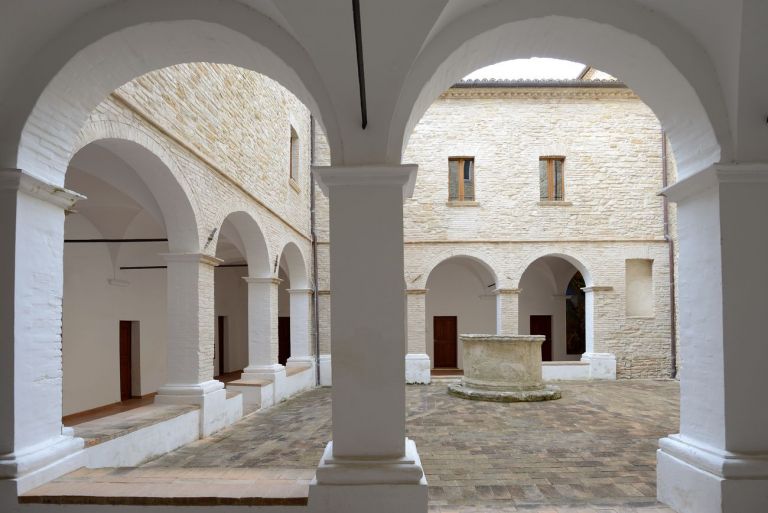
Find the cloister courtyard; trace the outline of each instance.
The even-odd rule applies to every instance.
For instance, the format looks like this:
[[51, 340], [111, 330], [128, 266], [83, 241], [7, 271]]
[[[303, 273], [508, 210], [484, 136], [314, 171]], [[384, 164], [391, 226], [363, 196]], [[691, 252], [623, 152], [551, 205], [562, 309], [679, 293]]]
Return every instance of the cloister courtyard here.
[[[677, 381], [629, 380], [606, 382], [560, 382], [563, 395], [561, 400], [538, 403], [497, 403], [465, 400], [447, 395], [446, 386], [457, 378], [436, 378], [431, 385], [407, 386], [407, 435], [418, 444], [429, 487], [430, 511], [442, 513], [483, 511], [552, 513], [569, 512], [658, 513], [672, 511], [656, 502], [655, 454], [659, 438], [678, 429], [679, 387]], [[268, 409], [254, 412], [228, 428], [144, 464], [127, 474], [153, 472], [167, 479], [197, 473], [209, 480], [200, 486], [217, 487], [225, 480], [268, 469], [274, 477], [276, 469], [292, 484], [297, 497], [304, 493], [331, 433], [331, 388], [316, 388]], [[104, 482], [126, 480], [126, 473], [104, 468], [87, 478], [68, 476], [63, 480], [94, 479]]]

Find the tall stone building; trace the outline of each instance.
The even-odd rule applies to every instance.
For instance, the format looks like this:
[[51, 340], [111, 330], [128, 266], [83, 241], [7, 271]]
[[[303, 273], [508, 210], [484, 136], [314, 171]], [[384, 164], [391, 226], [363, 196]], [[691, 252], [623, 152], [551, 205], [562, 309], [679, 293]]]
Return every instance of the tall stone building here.
[[[674, 164], [656, 115], [628, 88], [608, 75], [588, 67], [577, 80], [513, 81], [480, 80], [458, 83], [436, 100], [413, 130], [402, 161], [420, 165], [413, 195], [404, 205], [405, 269], [408, 315], [408, 352], [406, 370], [409, 382], [429, 382], [431, 368], [461, 368], [461, 344], [456, 335], [463, 333], [545, 334], [543, 375], [551, 379], [669, 377], [673, 368], [670, 248], [674, 226], [660, 192], [666, 180], [674, 180]], [[327, 293], [328, 238], [324, 199], [320, 199], [320, 294]], [[328, 302], [320, 295], [321, 331], [328, 321]], [[328, 353], [327, 329], [321, 332], [321, 352]]]

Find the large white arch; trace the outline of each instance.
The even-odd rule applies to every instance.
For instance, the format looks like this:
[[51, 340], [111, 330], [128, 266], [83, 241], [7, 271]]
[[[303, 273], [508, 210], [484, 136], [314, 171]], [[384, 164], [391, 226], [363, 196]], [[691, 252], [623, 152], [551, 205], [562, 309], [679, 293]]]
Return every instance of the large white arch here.
[[164, 150], [160, 144], [153, 144], [152, 139], [139, 137], [134, 131], [122, 125], [110, 125], [108, 130], [89, 130], [86, 137], [77, 141], [77, 152], [90, 144], [96, 144], [112, 153], [132, 168], [153, 194], [162, 213], [167, 233], [169, 252], [199, 252], [199, 243], [198, 220], [192, 204], [190, 190], [173, 157]]
[[304, 289], [310, 286], [308, 275], [307, 267], [305, 263], [305, 259], [297, 244], [293, 242], [287, 242], [283, 247], [280, 258], [285, 259], [290, 283], [290, 288], [295, 289]]
[[490, 255], [481, 251], [477, 251], [470, 248], [457, 249], [441, 253], [426, 261], [421, 269], [422, 271], [417, 278], [406, 283], [407, 288], [425, 288], [430, 275], [438, 266], [447, 261], [453, 259], [468, 259], [480, 265], [493, 278], [497, 288], [502, 287], [499, 283], [499, 276], [498, 271], [500, 268], [496, 262], [494, 262]]
[[390, 126], [387, 154], [388, 160], [399, 161], [414, 127], [437, 96], [472, 71], [497, 62], [519, 58], [550, 57], [585, 62], [620, 78], [644, 100], [659, 118], [671, 141], [682, 177], [692, 174], [720, 160], [728, 161], [732, 154], [732, 140], [726, 111], [716, 73], [705, 50], [682, 29], [669, 20], [648, 10], [624, 1], [619, 9], [615, 2], [600, 0], [576, 3], [531, 0], [520, 2], [497, 2], [467, 14], [435, 35], [421, 53], [403, 85]]
[[271, 20], [239, 2], [228, 0], [213, 2], [169, 0], [159, 10], [156, 3], [148, 0], [120, 2], [95, 10], [77, 21], [39, 52], [28, 72], [20, 75], [4, 92], [4, 96], [15, 101], [0, 105], [0, 116], [4, 121], [0, 129], [0, 165], [24, 170], [56, 185], [63, 183], [63, 174], [74, 147], [77, 134], [88, 115], [110, 92], [136, 77], [157, 69], [186, 62], [210, 62], [232, 64], [259, 72], [279, 82], [306, 104], [324, 126], [332, 155], [340, 155], [340, 137], [331, 102], [314, 65], [300, 44]]
[[[248, 265], [248, 273], [252, 276], [262, 276], [270, 273], [270, 256], [266, 241], [263, 232], [258, 223], [250, 213], [242, 210], [238, 210], [232, 212], [227, 215], [219, 226], [226, 221], [232, 224], [240, 240], [236, 241], [242, 244], [240, 250], [244, 252], [244, 256]], [[220, 227], [216, 245], [220, 241], [221, 233]]]
[[590, 270], [591, 266], [584, 263], [588, 261], [584, 257], [555, 251], [544, 250], [537, 252], [521, 263], [514, 274], [515, 288], [519, 288], [521, 279], [525, 273], [533, 263], [543, 258], [548, 257], [560, 258], [568, 262], [576, 268], [582, 275], [585, 281], [587, 287], [595, 286], [595, 282], [593, 274]]

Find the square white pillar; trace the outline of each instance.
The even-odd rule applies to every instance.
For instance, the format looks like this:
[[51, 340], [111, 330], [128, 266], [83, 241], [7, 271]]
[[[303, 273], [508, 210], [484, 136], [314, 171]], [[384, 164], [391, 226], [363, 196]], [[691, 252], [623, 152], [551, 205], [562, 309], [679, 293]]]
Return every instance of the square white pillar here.
[[214, 330], [214, 268], [221, 262], [214, 257], [200, 253], [173, 253], [163, 255], [167, 263], [167, 383], [158, 389], [155, 401], [160, 404], [195, 404], [201, 406], [201, 435], [206, 436], [228, 425], [224, 384], [213, 378]]
[[377, 512], [422, 513], [427, 511], [427, 485], [414, 443], [405, 438], [405, 364], [406, 342], [403, 229], [403, 200], [412, 192], [417, 166], [314, 167], [320, 185], [330, 201], [330, 253], [332, 360], [333, 383], [332, 402], [333, 440], [327, 447], [310, 488], [310, 507], [315, 511], [340, 513], [366, 511]]
[[580, 361], [590, 363], [590, 379], [598, 379], [615, 380], [617, 376], [615, 354], [605, 351], [602, 343], [604, 336], [598, 322], [596, 312], [599, 311], [601, 301], [603, 298], [602, 294], [614, 290], [609, 286], [590, 286], [582, 288], [585, 294], [585, 339], [586, 351], [582, 356]]
[[431, 361], [426, 351], [426, 301], [427, 289], [407, 289], [407, 336], [408, 350], [406, 356], [405, 370], [406, 374], [406, 383], [427, 384], [431, 383]]
[[1, 493], [19, 494], [85, 464], [82, 438], [73, 438], [72, 431], [62, 428], [62, 377], [61, 332], [63, 281], [64, 212], [83, 196], [45, 182], [19, 169], [2, 169], [0, 173], [0, 322], [0, 480], [3, 484]]
[[312, 289], [288, 289], [290, 300], [290, 328], [291, 354], [286, 365], [289, 366], [299, 366], [303, 367], [314, 366], [314, 360], [312, 346], [312, 327], [311, 323], [312, 317], [312, 297], [313, 293]]
[[768, 214], [768, 163], [717, 165], [680, 181], [666, 190], [665, 194], [678, 205], [680, 338], [682, 368], [680, 382], [680, 432], [661, 439], [657, 459], [658, 498], [681, 513], [756, 513], [768, 511], [768, 410], [763, 392], [768, 388], [768, 347], [765, 334], [765, 320], [768, 304], [765, 292], [768, 288], [768, 234], [764, 227]]

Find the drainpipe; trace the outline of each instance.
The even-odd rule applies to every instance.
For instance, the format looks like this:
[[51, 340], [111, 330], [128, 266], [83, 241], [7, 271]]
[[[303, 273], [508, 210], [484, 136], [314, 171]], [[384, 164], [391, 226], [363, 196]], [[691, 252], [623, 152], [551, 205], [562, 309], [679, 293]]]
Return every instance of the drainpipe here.
[[[310, 213], [313, 278], [313, 299], [312, 303], [313, 311], [314, 342], [315, 356], [316, 380], [316, 386], [320, 386], [320, 357], [319, 316], [318, 293], [318, 268], [316, 226], [316, 217], [315, 210], [316, 206], [315, 189], [315, 181], [313, 173], [310, 172]], [[315, 121], [314, 117], [310, 115], [310, 161], [313, 166], [315, 162]]]
[[[676, 319], [676, 294], [675, 263], [674, 259], [675, 247], [674, 241], [670, 235], [669, 220], [669, 202], [667, 197], [663, 196], [664, 237], [668, 244], [669, 256], [669, 278], [671, 309], [670, 322], [671, 346], [670, 350], [671, 362], [671, 376], [674, 380], [677, 376], [677, 342]], [[662, 182], [664, 188], [668, 187], [668, 164], [667, 141], [665, 132], [662, 128], [661, 133]]]

